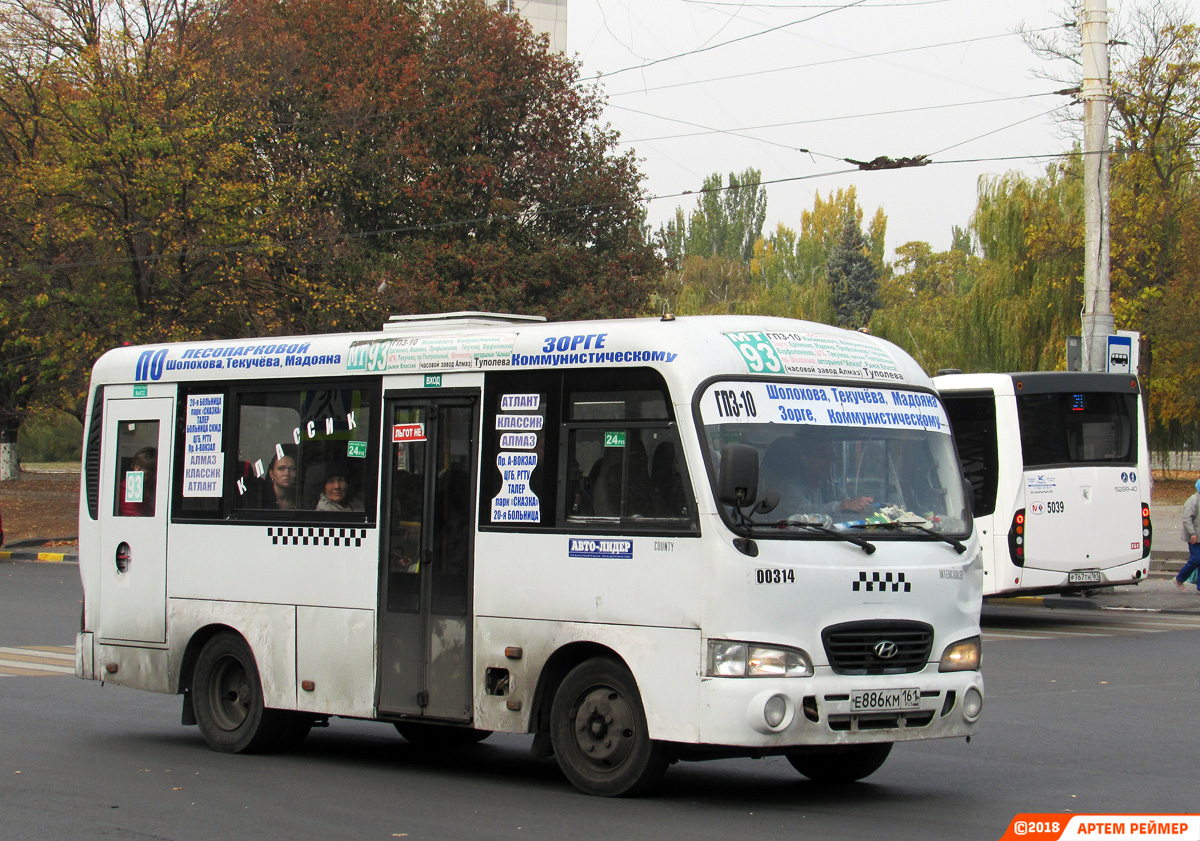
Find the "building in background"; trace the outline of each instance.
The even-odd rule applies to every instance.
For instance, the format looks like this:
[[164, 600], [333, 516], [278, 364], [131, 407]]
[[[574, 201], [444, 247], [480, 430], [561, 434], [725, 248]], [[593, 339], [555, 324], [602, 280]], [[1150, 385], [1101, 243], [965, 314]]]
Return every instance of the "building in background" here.
[[550, 38], [550, 49], [565, 52], [567, 45], [567, 0], [499, 0], [499, 5], [509, 11], [516, 11], [531, 24], [535, 31], [548, 34]]

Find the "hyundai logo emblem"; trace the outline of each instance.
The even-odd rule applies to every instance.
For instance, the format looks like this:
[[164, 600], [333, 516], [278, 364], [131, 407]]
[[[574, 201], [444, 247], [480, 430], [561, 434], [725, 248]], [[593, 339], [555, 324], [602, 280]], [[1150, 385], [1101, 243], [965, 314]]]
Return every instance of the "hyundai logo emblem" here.
[[881, 640], [874, 645], [873, 650], [876, 657], [880, 659], [890, 659], [895, 657], [899, 652], [898, 646], [893, 642], [889, 640]]

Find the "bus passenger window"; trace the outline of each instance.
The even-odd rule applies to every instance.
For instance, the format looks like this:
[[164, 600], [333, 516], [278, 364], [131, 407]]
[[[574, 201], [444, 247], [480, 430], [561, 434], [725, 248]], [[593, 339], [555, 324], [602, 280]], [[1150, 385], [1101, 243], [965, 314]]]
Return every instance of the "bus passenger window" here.
[[597, 518], [627, 520], [688, 519], [690, 512], [676, 429], [670, 421], [670, 412], [664, 392], [657, 388], [632, 389], [623, 385], [611, 391], [576, 391], [570, 396], [568, 419], [563, 423], [567, 430], [567, 463], [571, 465], [567, 505], [568, 518]]
[[308, 520], [359, 516], [373, 508], [371, 473], [368, 469], [370, 414], [370, 394], [364, 389], [323, 388], [309, 390], [255, 391], [236, 394], [237, 420], [237, 456], [230, 485], [235, 510], [248, 512], [293, 512], [288, 517]]
[[151, 517], [155, 515], [157, 488], [157, 449], [159, 425], [156, 421], [122, 423], [117, 444], [117, 455], [118, 473], [114, 515], [122, 517]]

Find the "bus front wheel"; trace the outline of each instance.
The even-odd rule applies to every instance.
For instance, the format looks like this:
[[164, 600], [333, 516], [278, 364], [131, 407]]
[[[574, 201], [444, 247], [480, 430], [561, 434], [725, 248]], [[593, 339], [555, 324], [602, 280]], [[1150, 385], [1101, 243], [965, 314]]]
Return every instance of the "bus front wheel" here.
[[193, 710], [202, 736], [212, 749], [229, 753], [255, 753], [292, 747], [304, 739], [312, 727], [312, 718], [301, 713], [265, 708], [259, 673], [252, 652], [246, 642], [237, 634], [222, 632], [207, 642], [196, 661], [191, 686]]
[[838, 784], [850, 783], [866, 778], [882, 766], [892, 750], [892, 743], [876, 743], [870, 744], [831, 746], [820, 746], [798, 749], [787, 754], [788, 762], [801, 774], [817, 783]]
[[660, 780], [670, 762], [666, 744], [650, 739], [641, 697], [632, 675], [623, 664], [608, 658], [595, 658], [579, 664], [567, 674], [554, 696], [551, 711], [551, 739], [557, 761], [567, 779], [585, 793], [598, 796], [615, 796], [636, 794], [647, 790]]

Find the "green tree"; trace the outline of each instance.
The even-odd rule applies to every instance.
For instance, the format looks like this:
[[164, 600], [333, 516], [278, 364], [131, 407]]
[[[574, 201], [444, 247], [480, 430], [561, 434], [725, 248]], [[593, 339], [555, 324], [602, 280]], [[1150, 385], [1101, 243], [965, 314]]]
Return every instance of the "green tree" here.
[[869, 246], [853, 214], [845, 214], [840, 237], [830, 251], [825, 268], [826, 274], [830, 287], [838, 326], [854, 329], [866, 327], [879, 303], [879, 275], [877, 267], [870, 254]]
[[669, 257], [677, 259], [681, 256], [721, 257], [728, 260], [748, 262], [753, 256], [754, 243], [761, 237], [766, 215], [767, 197], [765, 189], [761, 184], [761, 172], [750, 167], [741, 173], [729, 173], [726, 184], [717, 172], [705, 178], [695, 207], [684, 222], [682, 209], [677, 209], [675, 218], [660, 230], [659, 241]]

